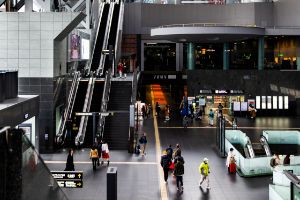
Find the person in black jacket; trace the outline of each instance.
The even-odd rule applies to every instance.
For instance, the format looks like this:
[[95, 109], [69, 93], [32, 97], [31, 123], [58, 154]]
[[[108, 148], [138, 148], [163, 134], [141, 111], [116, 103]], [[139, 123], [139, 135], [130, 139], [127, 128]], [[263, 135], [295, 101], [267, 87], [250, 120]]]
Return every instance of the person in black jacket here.
[[64, 171], [75, 171], [73, 159], [73, 149], [69, 149], [69, 153], [67, 159], [66, 167]]
[[174, 176], [176, 176], [177, 191], [180, 191], [180, 185], [179, 185], [181, 182], [181, 191], [183, 191], [183, 181], [184, 167], [184, 163], [181, 161], [179, 159], [175, 165], [174, 172]]
[[161, 161], [160, 163], [163, 169], [164, 173], [164, 177], [165, 183], [167, 183], [168, 175], [169, 168], [172, 162], [168, 155], [167, 155], [166, 151], [164, 151], [162, 156], [161, 157]]
[[173, 151], [171, 143], [167, 149], [166, 148], [167, 156], [171, 159], [172, 159]]

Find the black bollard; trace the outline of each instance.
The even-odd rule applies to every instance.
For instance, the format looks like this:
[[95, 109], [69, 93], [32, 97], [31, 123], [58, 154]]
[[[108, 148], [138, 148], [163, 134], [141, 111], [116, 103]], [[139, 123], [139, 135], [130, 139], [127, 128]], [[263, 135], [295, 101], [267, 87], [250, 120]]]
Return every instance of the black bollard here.
[[109, 167], [107, 171], [107, 200], [117, 200], [117, 167]]

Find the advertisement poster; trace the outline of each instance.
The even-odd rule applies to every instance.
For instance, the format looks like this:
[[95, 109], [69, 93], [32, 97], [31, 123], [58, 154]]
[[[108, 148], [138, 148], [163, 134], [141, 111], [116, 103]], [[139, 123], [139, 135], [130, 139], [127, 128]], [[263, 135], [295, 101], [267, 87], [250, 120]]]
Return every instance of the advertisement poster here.
[[241, 103], [239, 102], [233, 102], [233, 111], [241, 111]]
[[205, 98], [199, 98], [199, 106], [204, 106], [205, 104]]
[[80, 57], [80, 36], [76, 35], [77, 34], [72, 34], [71, 37], [71, 54], [70, 58], [73, 59], [79, 59]]
[[248, 102], [241, 102], [241, 111], [248, 111]]

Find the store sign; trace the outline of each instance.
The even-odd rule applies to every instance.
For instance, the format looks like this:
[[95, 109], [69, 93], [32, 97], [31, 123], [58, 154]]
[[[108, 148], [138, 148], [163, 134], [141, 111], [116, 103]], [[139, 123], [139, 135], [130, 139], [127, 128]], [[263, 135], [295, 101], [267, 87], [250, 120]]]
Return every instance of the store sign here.
[[223, 94], [227, 95], [225, 94], [244, 94], [244, 90], [200, 90], [200, 94], [216, 94], [220, 95], [220, 94], [222, 95]]
[[83, 186], [83, 182], [82, 180], [83, 176], [83, 172], [81, 171], [51, 171], [53, 178], [56, 179], [57, 182], [60, 187], [67, 188], [82, 188]]

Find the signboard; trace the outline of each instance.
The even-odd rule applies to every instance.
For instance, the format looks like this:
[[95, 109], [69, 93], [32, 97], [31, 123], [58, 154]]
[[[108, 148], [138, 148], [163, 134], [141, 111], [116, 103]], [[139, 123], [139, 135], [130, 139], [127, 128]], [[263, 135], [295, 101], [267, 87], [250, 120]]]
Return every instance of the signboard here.
[[241, 102], [241, 111], [248, 111], [248, 102]]
[[233, 102], [233, 111], [240, 111], [241, 110], [241, 106], [240, 102]]
[[51, 171], [53, 178], [56, 179], [57, 182], [60, 187], [69, 188], [82, 188], [83, 186], [83, 182], [82, 180], [83, 176], [83, 172], [81, 171]]
[[205, 98], [199, 98], [199, 106], [204, 106], [205, 104]]
[[237, 95], [244, 94], [244, 90], [212, 90], [202, 89], [204, 90], [200, 90], [199, 93], [202, 94], [210, 94], [225, 95], [229, 94], [233, 95]]

